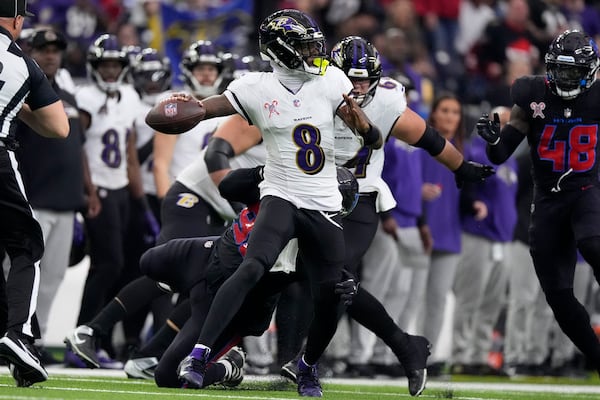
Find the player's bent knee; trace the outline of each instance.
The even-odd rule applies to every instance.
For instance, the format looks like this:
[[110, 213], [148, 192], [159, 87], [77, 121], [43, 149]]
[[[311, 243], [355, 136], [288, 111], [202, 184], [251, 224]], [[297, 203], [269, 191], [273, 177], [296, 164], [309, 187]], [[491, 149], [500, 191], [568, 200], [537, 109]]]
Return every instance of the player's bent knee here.
[[257, 283], [264, 275], [268, 269], [266, 266], [257, 259], [253, 258], [247, 258], [244, 262], [238, 269], [235, 273], [237, 278], [249, 285], [253, 285]]

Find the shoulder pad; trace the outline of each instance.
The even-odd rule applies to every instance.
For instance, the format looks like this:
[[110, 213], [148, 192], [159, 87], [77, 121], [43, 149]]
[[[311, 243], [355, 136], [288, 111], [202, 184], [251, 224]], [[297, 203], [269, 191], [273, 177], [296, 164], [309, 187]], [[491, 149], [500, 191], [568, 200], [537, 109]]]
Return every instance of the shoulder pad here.
[[545, 95], [547, 88], [546, 79], [542, 76], [525, 76], [516, 79], [511, 88], [511, 93], [512, 101], [521, 108], [527, 109], [531, 100], [540, 99]]
[[404, 86], [399, 82], [396, 80], [389, 77], [382, 77], [379, 82], [378, 88], [379, 87], [387, 89], [396, 89], [400, 91], [400, 92], [404, 92], [405, 90]]

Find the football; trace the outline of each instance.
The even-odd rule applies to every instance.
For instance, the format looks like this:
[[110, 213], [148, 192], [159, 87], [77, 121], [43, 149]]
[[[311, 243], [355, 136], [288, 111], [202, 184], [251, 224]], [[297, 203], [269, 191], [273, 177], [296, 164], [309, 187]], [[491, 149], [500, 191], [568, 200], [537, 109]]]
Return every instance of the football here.
[[205, 108], [194, 99], [187, 101], [174, 97], [169, 97], [157, 103], [147, 114], [145, 120], [146, 124], [155, 130], [162, 133], [169, 134], [180, 134], [188, 131], [197, 125], [205, 116], [206, 112]]

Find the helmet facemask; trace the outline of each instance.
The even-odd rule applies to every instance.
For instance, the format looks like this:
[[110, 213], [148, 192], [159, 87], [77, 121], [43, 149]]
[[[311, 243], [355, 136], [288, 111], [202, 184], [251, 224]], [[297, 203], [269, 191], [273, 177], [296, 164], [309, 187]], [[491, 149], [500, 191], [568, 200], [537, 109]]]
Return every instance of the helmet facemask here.
[[[114, 93], [118, 91], [124, 80], [128, 71], [129, 60], [127, 55], [118, 43], [117, 38], [113, 35], [103, 34], [89, 47], [87, 57], [87, 62], [86, 66], [90, 77], [100, 90], [109, 93]], [[98, 71], [98, 66], [103, 62], [112, 60], [116, 61], [121, 64], [122, 69], [115, 81], [110, 82], [105, 80]]]
[[547, 74], [548, 80], [554, 82], [555, 92], [561, 97], [565, 99], [571, 99], [577, 97], [582, 91], [587, 90], [596, 79], [595, 77], [597, 68], [592, 71], [587, 67], [580, 67], [569, 64], [552, 63], [547, 63]]

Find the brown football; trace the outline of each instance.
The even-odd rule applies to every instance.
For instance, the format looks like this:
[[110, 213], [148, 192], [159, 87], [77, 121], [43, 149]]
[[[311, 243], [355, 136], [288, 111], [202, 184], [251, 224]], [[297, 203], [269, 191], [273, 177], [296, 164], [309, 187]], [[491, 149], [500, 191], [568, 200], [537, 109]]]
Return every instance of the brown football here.
[[155, 130], [162, 133], [169, 134], [180, 134], [188, 131], [197, 125], [205, 116], [206, 112], [205, 108], [194, 99], [187, 101], [180, 99], [169, 97], [156, 104], [147, 114], [145, 120], [146, 124]]

